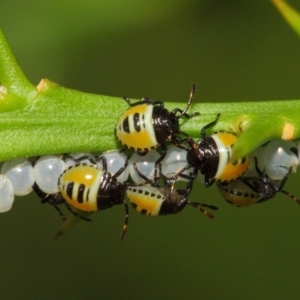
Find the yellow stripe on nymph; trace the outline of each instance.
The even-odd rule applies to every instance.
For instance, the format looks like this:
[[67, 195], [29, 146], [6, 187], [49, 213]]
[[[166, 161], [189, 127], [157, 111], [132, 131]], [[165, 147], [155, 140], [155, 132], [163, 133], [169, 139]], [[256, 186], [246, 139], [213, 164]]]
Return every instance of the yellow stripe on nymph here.
[[242, 176], [245, 171], [247, 170], [249, 163], [249, 158], [246, 158], [245, 162], [243, 164], [240, 158], [236, 164], [234, 164], [231, 162], [227, 163], [226, 165], [220, 173], [217, 179], [217, 180], [224, 181], [230, 181], [237, 178], [237, 177]]
[[219, 191], [221, 195], [227, 201], [236, 206], [249, 206], [257, 203], [261, 198], [261, 194], [255, 192], [243, 182], [239, 180], [235, 180], [237, 181], [232, 181], [229, 185], [224, 187], [219, 185], [218, 186]]
[[74, 198], [73, 200], [68, 198], [68, 196], [64, 193], [62, 193], [62, 197], [73, 207], [74, 207], [83, 211], [92, 212], [92, 211], [96, 211], [98, 210], [97, 206], [93, 203], [85, 202], [81, 203], [77, 202]]
[[219, 163], [217, 173], [216, 171], [215, 179], [221, 181], [230, 181], [240, 176], [247, 170], [249, 162], [249, 158], [246, 158], [244, 162], [240, 159], [236, 162], [233, 163], [231, 160], [232, 154], [232, 145], [236, 142], [237, 138], [235, 135], [229, 133], [223, 132], [219, 132], [216, 134], [212, 135], [212, 139], [213, 138], [219, 150]]
[[[117, 137], [121, 142], [124, 145], [135, 150], [141, 149], [143, 152], [145, 149], [149, 150], [158, 146], [156, 139], [152, 121], [153, 106], [151, 105], [141, 104], [126, 111], [119, 120], [116, 126], [117, 130]], [[135, 130], [133, 117], [135, 113], [139, 114], [140, 131], [138, 132]], [[123, 129], [123, 122], [126, 117], [128, 117], [129, 128], [129, 132], [125, 132]], [[144, 115], [144, 120], [142, 119]], [[121, 130], [119, 129], [121, 125]]]
[[123, 115], [121, 116], [119, 121], [121, 121], [122, 122], [125, 118], [135, 114], [137, 113], [141, 114], [145, 114], [148, 108], [152, 106], [151, 105], [143, 104], [139, 104], [141, 105], [134, 106], [130, 108], [126, 111], [125, 111]]
[[[80, 165], [72, 167], [69, 169], [61, 176], [60, 181], [59, 189], [63, 197], [70, 205], [83, 211], [98, 211], [97, 202], [99, 188], [101, 184], [104, 171], [93, 166], [89, 165], [84, 165], [80, 164]], [[78, 202], [78, 191], [81, 184], [85, 185], [82, 203]], [[73, 197], [69, 197], [66, 192], [66, 188], [69, 183], [73, 183], [72, 196]]]
[[234, 205], [239, 207], [242, 206], [249, 206], [257, 203], [258, 199], [254, 198], [247, 197], [243, 195], [229, 194], [230, 193], [221, 189], [219, 189], [219, 191], [221, 195], [227, 201]]
[[[143, 210], [144, 212], [146, 211], [145, 215], [157, 216], [159, 213], [162, 204], [165, 199], [165, 197], [155, 188], [148, 186], [141, 186], [143, 187], [132, 188], [128, 188], [127, 193], [128, 199], [129, 197], [130, 202], [136, 205], [136, 209], [140, 214]], [[132, 190], [136, 189], [138, 189], [136, 190], [143, 192], [141, 193]], [[159, 199], [157, 198], [158, 194], [159, 195], [163, 196]], [[150, 194], [145, 195], [148, 191]]]
[[98, 172], [99, 174], [99, 169], [89, 165], [79, 165], [68, 170], [63, 174], [60, 180], [60, 182], [72, 182], [81, 184], [81, 183], [87, 186], [92, 186], [95, 182], [97, 178]]
[[[150, 150], [153, 148], [156, 148], [158, 145], [155, 139], [154, 141], [148, 131], [145, 129], [138, 133], [136, 132], [129, 135], [125, 136], [125, 133], [123, 136], [124, 144], [125, 144], [131, 148], [135, 149], [136, 150], [141, 149], [143, 152], [145, 149]], [[122, 142], [122, 137], [120, 139]]]
[[226, 132], [217, 132], [219, 133], [215, 134], [223, 145], [226, 146], [230, 146], [234, 144], [237, 140], [237, 136], [234, 135]]

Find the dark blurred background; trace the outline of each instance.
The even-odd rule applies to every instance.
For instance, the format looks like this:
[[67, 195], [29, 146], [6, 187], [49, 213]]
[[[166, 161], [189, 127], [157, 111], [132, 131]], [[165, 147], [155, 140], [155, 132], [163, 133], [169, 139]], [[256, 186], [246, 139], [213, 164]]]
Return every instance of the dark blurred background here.
[[[298, 255], [300, 220], [300, 207], [283, 194], [266, 203], [247, 208], [235, 208], [224, 202], [214, 186], [208, 189], [199, 184], [192, 192], [190, 199], [214, 204], [220, 207], [216, 221], [212, 221], [188, 206], [181, 214], [170, 217], [144, 217], [131, 210], [129, 229], [125, 243], [118, 242], [124, 217], [123, 206], [94, 214], [92, 224], [83, 222], [58, 240], [51, 239], [61, 224], [60, 216], [48, 205], [41, 205], [36, 196], [17, 197], [12, 210], [0, 217], [0, 253], [4, 255], [0, 270], [0, 299], [245, 299], [295, 299], [300, 294], [299, 277], [300, 259]], [[196, 102], [213, 102], [288, 99], [300, 98], [299, 74], [300, 66], [300, 38], [292, 31], [269, 1], [237, 0], [109, 1], [30, 1], [2, 0], [0, 4], [0, 25], [19, 63], [30, 80], [35, 84], [45, 77], [64, 86], [92, 93], [139, 98], [145, 96], [166, 101], [186, 101], [191, 83], [197, 82]], [[292, 175], [286, 186], [288, 190], [300, 198], [299, 175]], [[294, 0], [288, 2], [300, 11], [300, 3]]]

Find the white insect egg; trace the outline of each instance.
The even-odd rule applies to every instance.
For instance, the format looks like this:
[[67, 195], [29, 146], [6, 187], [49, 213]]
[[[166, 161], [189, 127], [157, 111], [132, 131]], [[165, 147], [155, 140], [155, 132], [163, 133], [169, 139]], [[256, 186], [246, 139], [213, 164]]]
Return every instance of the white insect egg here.
[[[165, 176], [169, 178], [173, 177], [181, 170], [185, 167], [187, 166], [187, 151], [183, 149], [177, 147], [173, 145], [171, 145], [168, 149], [167, 153], [161, 164], [162, 166], [162, 172]], [[193, 172], [194, 168], [189, 168], [189, 169], [183, 172], [183, 174], [188, 175], [189, 175]], [[177, 180], [188, 181], [188, 179], [183, 178], [179, 176]]]
[[61, 157], [53, 155], [44, 156], [37, 160], [34, 167], [34, 177], [36, 183], [43, 192], [51, 194], [57, 193], [59, 191], [58, 186], [58, 179], [65, 169], [65, 163]]
[[271, 140], [265, 148], [264, 155], [265, 170], [267, 175], [274, 180], [279, 180], [283, 179], [285, 175], [289, 172], [290, 168], [292, 168], [292, 172], [296, 172], [296, 170], [299, 164], [299, 160], [297, 147], [295, 143], [291, 141], [275, 140]]
[[9, 179], [4, 175], [0, 175], [0, 212], [6, 212], [10, 210], [14, 201], [14, 193], [13, 186]]
[[[103, 155], [106, 159], [107, 165], [107, 171], [113, 175], [123, 167], [126, 162], [127, 158], [128, 157], [124, 154], [119, 151], [121, 150], [111, 150], [101, 154], [102, 157]], [[122, 183], [126, 181], [128, 181], [127, 180], [129, 176], [129, 171], [128, 167], [124, 169], [124, 170], [117, 178], [118, 181]], [[97, 165], [102, 167], [102, 161], [100, 160], [97, 164]]]
[[3, 163], [1, 170], [1, 173], [7, 177], [13, 185], [14, 193], [15, 195], [20, 196], [27, 195], [32, 191], [32, 187], [34, 183], [34, 173], [32, 164], [26, 159], [14, 159]]
[[139, 154], [134, 153], [129, 160], [129, 173], [133, 181], [138, 184], [146, 181], [138, 174], [134, 167], [134, 163], [136, 163], [136, 165], [141, 174], [142, 174], [147, 178], [150, 180], [153, 180], [155, 171], [154, 168], [155, 163], [160, 156], [160, 155], [157, 151], [153, 150], [150, 150], [146, 155], [142, 156], [138, 155]]
[[90, 158], [94, 159], [94, 157], [91, 153], [85, 152], [80, 153], [71, 153], [67, 155], [69, 156], [65, 158], [65, 165], [66, 169], [73, 165], [77, 164], [79, 162], [74, 160], [75, 159], [80, 159], [80, 162], [87, 163], [87, 164], [91, 164], [92, 163], [88, 160], [90, 159], [85, 158], [81, 160], [82, 157], [92, 157]]

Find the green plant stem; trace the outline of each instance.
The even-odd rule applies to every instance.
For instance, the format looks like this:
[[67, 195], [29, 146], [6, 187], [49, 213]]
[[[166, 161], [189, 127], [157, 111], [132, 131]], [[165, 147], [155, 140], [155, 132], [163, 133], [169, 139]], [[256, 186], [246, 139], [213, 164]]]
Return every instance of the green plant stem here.
[[[0, 126], [0, 162], [14, 158], [60, 153], [80, 152], [84, 151], [99, 152], [122, 147], [114, 137], [114, 126], [121, 114], [128, 108], [128, 104], [121, 98], [89, 94], [62, 87], [46, 79], [42, 80], [38, 86], [34, 87], [26, 78], [16, 62], [6, 42], [4, 37], [0, 31]], [[183, 120], [180, 129], [194, 138], [199, 138], [200, 129], [208, 123], [214, 120], [217, 113], [222, 113], [221, 118], [213, 130], [223, 130], [233, 132], [240, 136], [234, 148], [235, 157], [246, 155], [260, 145], [271, 139], [280, 138], [289, 140], [299, 138], [300, 119], [298, 115], [300, 104], [299, 100], [224, 103], [209, 103], [201, 104], [199, 98], [195, 94], [195, 100], [188, 113], [200, 112], [200, 116], [196, 116], [188, 120]], [[184, 109], [186, 103], [165, 102], [166, 108], [171, 110], [177, 107]]]

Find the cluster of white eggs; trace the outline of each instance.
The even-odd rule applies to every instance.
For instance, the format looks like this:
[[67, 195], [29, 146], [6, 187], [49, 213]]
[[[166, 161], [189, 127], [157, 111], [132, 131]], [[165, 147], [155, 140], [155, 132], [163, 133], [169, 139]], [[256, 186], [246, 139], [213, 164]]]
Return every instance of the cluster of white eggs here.
[[[293, 141], [273, 140], [266, 145], [257, 149], [251, 156], [257, 158], [258, 164], [258, 168], [266, 174], [271, 180], [278, 181], [282, 180], [288, 173], [295, 173], [299, 164], [300, 164], [300, 159], [299, 155], [300, 151], [300, 144]], [[248, 169], [243, 176], [251, 177], [249, 176], [257, 177], [258, 175], [255, 169], [254, 159], [251, 159]]]
[[[23, 196], [29, 194], [35, 182], [43, 193], [50, 194], [54, 194], [58, 192], [58, 178], [66, 169], [78, 162], [78, 158], [82, 162], [90, 163], [88, 157], [94, 158], [92, 154], [88, 153], [77, 153], [66, 155], [53, 155], [43, 156], [39, 158], [19, 159], [11, 160], [3, 163], [1, 170], [0, 181], [0, 212], [5, 212], [11, 209], [14, 200], [14, 196]], [[300, 143], [291, 141], [273, 140], [265, 146], [261, 147], [254, 152], [253, 156], [257, 157], [259, 168], [265, 172], [271, 180], [282, 180], [289, 171], [296, 172], [299, 162]], [[153, 181], [155, 173], [154, 164], [160, 155], [157, 151], [153, 150], [144, 156], [140, 156], [134, 153], [128, 160], [128, 167], [118, 176], [118, 181], [122, 182], [126, 182], [130, 176], [133, 181], [138, 184], [143, 182], [143, 179], [134, 168], [134, 163], [136, 163], [138, 170], [146, 177]], [[161, 173], [168, 177], [174, 177], [180, 170], [186, 166], [186, 151], [173, 145], [168, 148], [167, 154], [161, 164]], [[118, 150], [113, 150], [101, 154], [106, 157], [108, 170], [111, 174], [115, 174], [126, 162], [127, 156]], [[245, 176], [258, 176], [252, 161]], [[185, 171], [186, 174], [191, 173], [193, 169]]]

